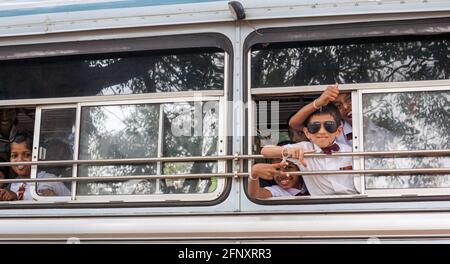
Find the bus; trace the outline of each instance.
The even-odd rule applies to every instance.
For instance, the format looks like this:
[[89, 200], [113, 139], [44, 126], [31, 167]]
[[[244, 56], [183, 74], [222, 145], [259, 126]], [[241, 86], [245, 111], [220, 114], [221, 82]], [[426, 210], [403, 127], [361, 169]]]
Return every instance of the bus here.
[[[150, 243], [207, 242], [238, 243], [343, 243], [450, 242], [450, 26], [450, 0], [290, 0], [268, 1], [246, 0], [233, 1], [183, 0], [73, 0], [7, 1], [0, 3], [0, 116], [2, 188], [15, 183], [29, 184], [30, 200], [0, 201], [0, 243], [51, 242], [55, 243], [142, 242]], [[305, 196], [252, 199], [247, 192], [247, 178], [254, 162], [264, 162], [260, 153], [261, 147], [289, 139], [292, 134], [288, 125], [288, 117], [319, 96], [329, 84], [339, 83], [341, 91], [351, 94], [353, 140], [351, 152], [337, 154], [352, 156], [354, 181], [358, 194], [347, 195]], [[16, 138], [15, 131], [28, 131], [32, 136], [31, 162], [10, 163], [9, 146]], [[56, 183], [64, 185], [70, 194], [46, 196], [38, 191], [38, 185]], [[11, 167], [31, 165], [30, 178], [15, 178]], [[311, 174], [341, 174], [337, 171], [318, 171]], [[52, 178], [39, 177], [43, 173], [52, 174]], [[309, 154], [329, 158], [333, 156]]]

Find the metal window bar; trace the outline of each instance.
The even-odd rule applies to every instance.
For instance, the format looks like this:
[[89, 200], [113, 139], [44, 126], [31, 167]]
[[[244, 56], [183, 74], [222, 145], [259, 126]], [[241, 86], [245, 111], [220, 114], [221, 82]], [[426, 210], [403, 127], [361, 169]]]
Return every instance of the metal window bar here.
[[[0, 183], [25, 182], [70, 182], [74, 181], [81, 182], [117, 181], [132, 180], [161, 179], [196, 178], [203, 178], [220, 177], [229, 178], [233, 177], [240, 178], [246, 177], [250, 174], [247, 172], [237, 172], [233, 173], [210, 173], [188, 174], [149, 175], [143, 175], [135, 176], [137, 175], [123, 176], [112, 176], [80, 177], [74, 178], [70, 177], [64, 178], [63, 177], [53, 178], [13, 179], [0, 179]], [[450, 168], [436, 168], [392, 169], [361, 170], [346, 170], [314, 171], [307, 171], [289, 172], [290, 175], [331, 175], [354, 174], [369, 174], [374, 176], [381, 173], [384, 177], [387, 174], [397, 174], [395, 175], [402, 174], [433, 174], [437, 175], [450, 173]]]
[[[49, 161], [14, 162], [0, 162], [0, 166], [37, 165], [43, 166], [50, 165], [61, 165], [84, 164], [95, 165], [140, 164], [162, 162], [180, 162], [185, 161], [189, 162], [196, 161], [240, 160], [243, 159], [258, 159], [267, 158], [262, 155], [246, 155], [234, 154], [236, 155], [206, 156], [178, 157], [141, 158], [125, 159], [91, 160], [71, 160]], [[379, 157], [406, 156], [450, 156], [450, 149], [443, 150], [426, 150], [404, 151], [388, 151], [366, 152], [345, 152], [333, 153], [330, 155], [318, 153], [309, 153], [305, 154], [305, 157], [313, 157], [324, 158], [332, 156], [375, 156]]]
[[[37, 165], [58, 165], [81, 164], [111, 165], [114, 164], [139, 164], [155, 162], [190, 161], [202, 161], [235, 160], [265, 158], [261, 155], [237, 155], [212, 156], [176, 157], [146, 158], [124, 159], [98, 160], [79, 160], [47, 161], [15, 162], [1, 162], [0, 166]], [[188, 174], [156, 175], [149, 175], [111, 176], [99, 177], [53, 178], [13, 179], [0, 179], [0, 183], [25, 182], [54, 182], [58, 181], [65, 182], [87, 182], [133, 180], [156, 179], [200, 178], [221, 177], [245, 177], [250, 174], [247, 172], [235, 172], [233, 173], [210, 173]], [[365, 174], [377, 175], [396, 174], [443, 174], [450, 173], [450, 168], [409, 168], [407, 169], [386, 169], [364, 170], [325, 171], [291, 172], [292, 175], [320, 175]], [[450, 150], [420, 150], [418, 151], [393, 151], [371, 152], [352, 152], [334, 153], [330, 156], [443, 156], [450, 155]], [[313, 153], [315, 154], [305, 154], [305, 157], [329, 157], [330, 155]]]

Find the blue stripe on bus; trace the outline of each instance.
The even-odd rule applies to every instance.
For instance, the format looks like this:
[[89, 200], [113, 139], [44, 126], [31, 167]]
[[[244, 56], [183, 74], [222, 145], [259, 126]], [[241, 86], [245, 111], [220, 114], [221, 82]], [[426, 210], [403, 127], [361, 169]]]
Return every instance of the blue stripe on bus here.
[[108, 9], [125, 8], [136, 7], [153, 6], [162, 5], [179, 4], [196, 3], [207, 2], [226, 1], [224, 0], [124, 0], [122, 1], [115, 1], [100, 3], [78, 4], [73, 4], [60, 6], [48, 7], [44, 7], [28, 8], [18, 9], [4, 10], [0, 11], [0, 17], [4, 17], [19, 16], [52, 13], [68, 12], [83, 11], [95, 10]]

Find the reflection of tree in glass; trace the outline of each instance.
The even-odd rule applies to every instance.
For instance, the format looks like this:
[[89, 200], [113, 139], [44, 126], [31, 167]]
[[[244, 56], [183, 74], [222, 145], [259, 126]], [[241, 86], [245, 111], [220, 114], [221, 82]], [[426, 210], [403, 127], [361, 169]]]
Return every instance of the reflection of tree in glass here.
[[206, 90], [222, 90], [224, 86], [224, 52], [217, 49], [176, 51], [176, 54], [165, 54], [150, 52], [135, 52], [86, 56], [71, 56], [7, 62], [0, 62], [0, 80], [2, 81], [0, 97], [4, 99], [35, 98], [126, 94]]
[[[208, 102], [208, 107], [202, 106], [203, 103], [199, 103], [164, 104], [164, 139], [163, 155], [167, 157], [211, 156], [217, 154], [218, 102]], [[210, 179], [187, 179], [165, 180], [168, 192], [181, 193], [200, 193], [213, 191], [217, 178]], [[163, 174], [209, 173], [217, 171], [217, 162], [179, 162], [177, 163], [164, 163]], [[187, 135], [180, 135], [171, 129], [180, 127], [182, 122], [187, 120], [190, 127]], [[202, 120], [202, 124], [197, 123], [200, 121], [196, 117], [194, 105], [198, 106], [201, 112], [199, 116]]]
[[167, 92], [197, 90], [212, 90], [223, 89], [223, 53], [200, 53], [198, 54], [186, 54], [168, 55], [129, 57], [120, 58], [116, 59], [119, 63], [111, 63], [104, 69], [93, 74], [101, 76], [108, 73], [110, 82], [105, 82], [106, 78], [99, 78], [98, 88], [102, 87], [99, 94], [119, 94], [140, 93]]
[[[41, 120], [39, 140], [39, 160], [53, 161], [58, 160], [73, 160], [73, 155], [74, 137], [76, 109], [74, 108], [59, 108], [57, 109], [43, 109], [41, 112]], [[72, 177], [72, 166], [38, 166], [38, 174], [41, 170], [59, 177]], [[71, 182], [65, 182], [66, 188], [71, 189]]]
[[88, 62], [89, 67], [96, 68], [102, 68], [107, 67], [115, 63], [119, 63], [121, 60], [121, 58], [116, 58], [118, 59], [108, 59], [90, 60], [86, 60], [87, 64]]
[[[363, 99], [364, 133], [364, 151], [395, 150], [425, 150], [446, 149], [450, 148], [450, 121], [450, 93], [446, 91], [436, 91], [434, 92], [411, 92], [380, 94], [364, 94]], [[398, 176], [394, 177], [367, 177], [367, 184], [369, 188], [381, 188], [446, 187], [450, 187], [450, 176]], [[366, 158], [366, 169], [387, 168], [412, 168], [435, 167], [450, 167], [450, 157], [422, 157], [418, 158]], [[369, 129], [371, 123], [381, 129]]]
[[[80, 142], [80, 159], [111, 159], [157, 157], [159, 105], [146, 105], [132, 105], [88, 107], [83, 108], [82, 112], [83, 120]], [[134, 185], [129, 182], [104, 182], [80, 184], [78, 190], [79, 194], [146, 194], [155, 192], [155, 180], [150, 180], [138, 182], [134, 181]], [[148, 165], [126, 165], [104, 166], [80, 166], [79, 172], [80, 176], [90, 176], [94, 177], [107, 176], [115, 176], [138, 175], [156, 174], [156, 167], [153, 163]]]
[[337, 82], [342, 83], [387, 82], [393, 82], [417, 80], [434, 80], [450, 78], [450, 56], [448, 35], [433, 37], [420, 37], [424, 40], [409, 39], [398, 41], [390, 41], [385, 38], [380, 40], [374, 39], [368, 39], [373, 43], [360, 43], [341, 40], [321, 44], [313, 43], [295, 43], [288, 47], [275, 44], [270, 44], [263, 46], [254, 46], [252, 54], [252, 87], [272, 87], [329, 84]]
[[[80, 144], [80, 159], [110, 159], [156, 157], [158, 148], [159, 116], [159, 104], [146, 104], [144, 105], [102, 106], [94, 107], [83, 107], [82, 112], [82, 120]], [[172, 157], [201, 156], [217, 155], [217, 142], [218, 102], [197, 102], [199, 113], [195, 114], [194, 103], [164, 104], [164, 138], [163, 155]], [[79, 184], [78, 194], [150, 194], [156, 191], [155, 180], [147, 181], [108, 182]], [[156, 174], [156, 165], [89, 166], [80, 166], [79, 172], [80, 176], [90, 176], [94, 177]], [[215, 187], [216, 179], [210, 180], [182, 179], [180, 180], [166, 180], [163, 185], [162, 192], [193, 193], [211, 192]], [[165, 163], [163, 170], [163, 174], [201, 173], [217, 171], [217, 162], [181, 162], [179, 163]], [[188, 119], [189, 130], [187, 135], [178, 136], [171, 129], [182, 124]], [[196, 132], [195, 125], [201, 125]], [[204, 107], [205, 103], [210, 107]]]

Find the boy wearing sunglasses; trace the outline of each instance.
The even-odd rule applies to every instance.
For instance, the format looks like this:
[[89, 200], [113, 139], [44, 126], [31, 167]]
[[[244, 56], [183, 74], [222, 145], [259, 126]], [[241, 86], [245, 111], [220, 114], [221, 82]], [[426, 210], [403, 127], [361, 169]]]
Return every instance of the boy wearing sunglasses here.
[[[347, 170], [352, 170], [352, 157], [311, 157], [305, 160], [304, 153], [315, 153], [330, 154], [334, 152], [351, 152], [352, 150], [348, 144], [336, 141], [337, 137], [342, 133], [341, 118], [339, 111], [334, 105], [330, 104], [313, 112], [305, 121], [303, 130], [306, 136], [311, 142], [301, 142], [281, 147], [275, 146], [267, 146], [262, 149], [261, 153], [268, 158], [277, 158], [290, 159], [298, 165], [301, 171]], [[357, 192], [353, 182], [353, 176], [349, 174], [347, 175], [303, 175], [303, 179], [310, 194], [315, 195], [356, 194]]]
[[343, 119], [343, 131], [337, 139], [338, 143], [339, 142], [345, 143], [352, 146], [352, 102], [350, 93], [340, 93], [338, 84], [328, 86], [324, 92], [320, 96], [312, 102], [303, 107], [296, 113], [292, 117], [289, 122], [290, 127], [296, 130], [302, 130], [303, 126], [302, 125], [306, 119], [310, 114], [324, 106], [328, 105], [330, 103], [334, 104], [338, 109], [340, 114]]

